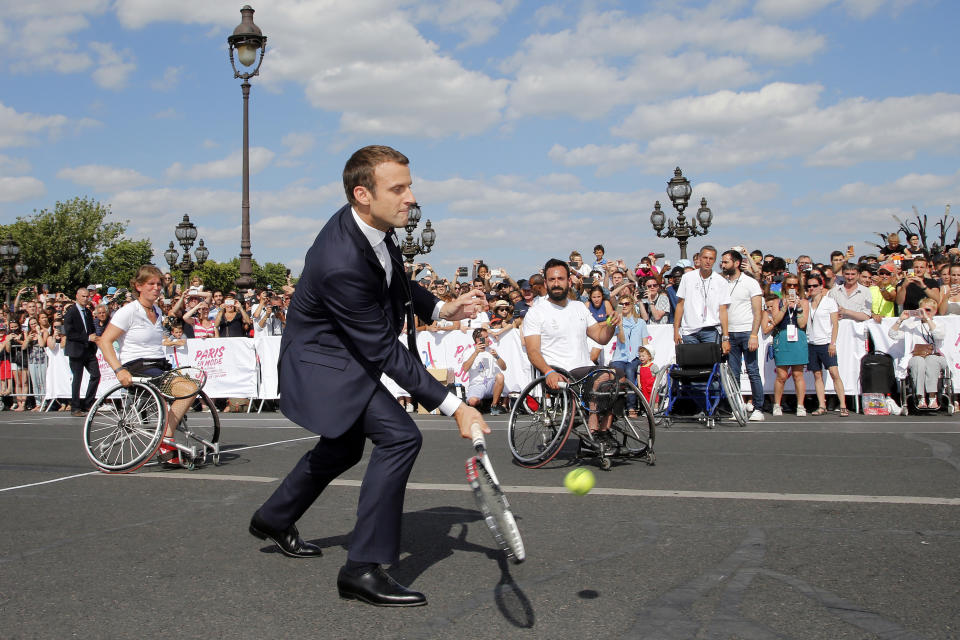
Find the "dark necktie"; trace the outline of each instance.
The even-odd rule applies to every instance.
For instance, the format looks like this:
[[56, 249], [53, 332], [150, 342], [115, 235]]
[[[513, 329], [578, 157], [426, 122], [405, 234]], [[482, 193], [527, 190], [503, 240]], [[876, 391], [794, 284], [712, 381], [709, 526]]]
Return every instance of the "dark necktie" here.
[[392, 230], [387, 233], [385, 240], [388, 252], [393, 263], [393, 277], [403, 279], [402, 286], [405, 296], [404, 314], [407, 326], [407, 342], [409, 350], [414, 354], [418, 353], [416, 345], [416, 326], [412, 304], [411, 286], [404, 267], [401, 253], [397, 243], [396, 231]]

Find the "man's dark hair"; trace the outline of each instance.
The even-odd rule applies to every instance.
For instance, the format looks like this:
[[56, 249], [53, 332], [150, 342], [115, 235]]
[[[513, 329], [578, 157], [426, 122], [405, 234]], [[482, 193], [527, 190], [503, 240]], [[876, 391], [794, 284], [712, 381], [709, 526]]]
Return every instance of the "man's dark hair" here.
[[388, 161], [407, 166], [410, 160], [403, 154], [388, 146], [372, 145], [357, 150], [348, 160], [343, 171], [343, 183], [347, 199], [350, 204], [355, 206], [357, 203], [353, 194], [354, 188], [360, 185], [375, 195], [375, 180], [374, 173], [377, 166]]
[[481, 328], [476, 328], [472, 333], [472, 337], [474, 342], [476, 342], [482, 335], [484, 331], [487, 331], [485, 329]]
[[598, 244], [594, 246], [593, 250], [595, 253], [598, 249], [599, 250], [604, 253], [605, 253], [605, 250], [602, 244]]
[[[546, 274], [549, 269], [560, 266], [564, 269], [568, 278], [570, 272], [569, 265], [564, 261], [555, 258], [551, 258], [545, 263], [544, 268], [544, 274]], [[531, 276], [531, 283], [533, 279]]]
[[838, 250], [835, 250], [830, 253], [830, 261], [832, 262], [833, 258], [839, 256], [845, 256], [845, 253]]
[[850, 270], [851, 271], [859, 271], [859, 268], [857, 264], [848, 261], [842, 265], [841, 272]]
[[723, 252], [722, 257], [729, 256], [731, 260], [737, 264], [738, 270], [742, 264], [743, 258], [742, 254], [734, 249], [730, 249]]
[[[542, 274], [537, 273], [530, 276], [528, 282], [532, 285], [541, 285], [545, 283], [545, 280]], [[563, 263], [567, 268], [569, 275], [569, 266]]]
[[787, 264], [783, 258], [775, 256], [770, 262], [771, 269], [775, 272], [780, 271], [786, 271]]
[[750, 252], [750, 256], [758, 256], [762, 258], [763, 257], [763, 253], [760, 249], [756, 249]]

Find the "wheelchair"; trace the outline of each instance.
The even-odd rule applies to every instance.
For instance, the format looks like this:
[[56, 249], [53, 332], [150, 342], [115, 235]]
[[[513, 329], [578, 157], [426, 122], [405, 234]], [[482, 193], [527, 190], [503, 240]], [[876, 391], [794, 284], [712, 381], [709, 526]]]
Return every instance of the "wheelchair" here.
[[[598, 368], [577, 380], [561, 368], [552, 368], [569, 381], [557, 389], [548, 388], [545, 376], [537, 377], [527, 385], [512, 404], [508, 421], [508, 442], [515, 462], [522, 467], [533, 469], [544, 466], [558, 455], [572, 434], [579, 439], [578, 458], [596, 458], [601, 469], [610, 470], [613, 458], [635, 458], [653, 466], [655, 462], [654, 444], [655, 436], [654, 416], [646, 399], [633, 381], [622, 378], [613, 368]], [[606, 414], [613, 414], [609, 436], [601, 437], [591, 433], [587, 425], [589, 413], [598, 413], [601, 422]], [[599, 383], [592, 389], [596, 378], [603, 373], [613, 374], [613, 379]], [[629, 406], [635, 398], [636, 417], [631, 416]]]
[[[656, 419], [665, 426], [670, 426], [675, 419], [690, 417], [713, 429], [722, 419], [733, 418], [741, 428], [747, 424], [748, 413], [737, 382], [723, 356], [720, 344], [712, 343], [676, 344], [676, 363], [662, 368], [655, 381], [652, 402]], [[699, 411], [693, 416], [681, 416], [677, 413], [683, 407], [684, 401], [690, 401]]]
[[953, 415], [955, 411], [954, 400], [954, 390], [951, 373], [948, 371], [940, 373], [937, 386], [937, 396], [939, 407], [935, 409], [917, 407], [918, 396], [915, 384], [908, 372], [904, 379], [899, 381], [901, 400], [901, 415], [907, 416], [913, 413], [914, 415], [931, 414], [944, 411], [949, 415]]
[[154, 456], [161, 444], [165, 427], [169, 401], [176, 399], [170, 390], [186, 378], [196, 385], [197, 393], [192, 405], [175, 428], [174, 438], [181, 465], [190, 471], [209, 462], [218, 465], [220, 460], [220, 424], [219, 415], [213, 402], [202, 390], [205, 373], [190, 366], [165, 372], [157, 377], [134, 377], [130, 386], [115, 385], [94, 403], [85, 419], [83, 434], [85, 452], [93, 464], [101, 471], [107, 473], [128, 473], [138, 469]]

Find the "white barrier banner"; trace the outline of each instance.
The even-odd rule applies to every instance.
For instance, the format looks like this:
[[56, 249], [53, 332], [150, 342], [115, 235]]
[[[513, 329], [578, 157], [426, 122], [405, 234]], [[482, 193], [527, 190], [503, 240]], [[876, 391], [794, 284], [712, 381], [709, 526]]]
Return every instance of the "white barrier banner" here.
[[[59, 398], [69, 400], [72, 396], [72, 374], [69, 364], [69, 359], [63, 352], [60, 346], [56, 344], [55, 348], [46, 348], [47, 359], [46, 382], [44, 401]], [[98, 351], [96, 356], [101, 377], [97, 391], [97, 398], [118, 383], [112, 368], [104, 360], [102, 354]], [[85, 395], [90, 375], [84, 370], [82, 376], [80, 391], [81, 398]]]
[[[210, 338], [208, 339], [189, 339], [181, 356], [181, 350], [176, 350], [178, 366], [194, 366], [204, 371], [208, 376], [203, 390], [212, 398], [234, 397], [239, 398], [257, 398], [257, 362], [253, 338]], [[276, 358], [271, 365], [276, 368]]]
[[277, 366], [281, 340], [280, 336], [263, 336], [254, 339], [254, 347], [260, 372], [257, 398], [262, 399], [275, 399], [279, 397], [278, 384], [278, 371]]
[[[469, 358], [475, 348], [471, 333], [455, 330], [446, 332], [419, 332], [417, 336], [417, 344], [421, 359], [427, 368], [445, 368], [453, 371], [456, 384], [465, 386], [469, 378], [468, 374], [462, 371], [463, 362]], [[505, 384], [505, 392], [520, 391], [531, 380], [531, 368], [522, 345], [520, 331], [512, 329], [493, 339], [493, 345], [507, 366], [504, 372]]]

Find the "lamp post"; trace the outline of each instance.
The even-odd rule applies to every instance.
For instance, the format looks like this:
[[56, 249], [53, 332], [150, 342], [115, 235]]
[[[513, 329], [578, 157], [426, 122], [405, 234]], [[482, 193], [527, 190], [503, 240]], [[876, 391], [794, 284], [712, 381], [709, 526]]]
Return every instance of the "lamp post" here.
[[[674, 173], [674, 177], [668, 182], [667, 193], [678, 214], [676, 221], [672, 220], [667, 221], [665, 215], [661, 210], [660, 202], [656, 201], [654, 209], [650, 216], [650, 221], [659, 238], [676, 237], [679, 245], [681, 259], [687, 259], [686, 249], [689, 237], [706, 235], [712, 222], [712, 212], [707, 206], [706, 198], [701, 198], [700, 207], [697, 211], [695, 219], [687, 222], [684, 213], [692, 191], [690, 183], [682, 174], [681, 169], [677, 167]], [[696, 227], [699, 221], [700, 228]]]
[[[238, 289], [250, 288], [255, 284], [252, 275], [252, 257], [250, 237], [249, 170], [249, 135], [248, 112], [250, 89], [249, 79], [258, 75], [265, 51], [267, 38], [253, 22], [254, 10], [247, 4], [241, 9], [242, 21], [228, 38], [229, 57], [234, 73], [234, 78], [242, 78], [243, 114], [242, 205], [242, 222], [239, 276], [236, 281]], [[234, 50], [239, 61], [244, 67], [256, 66], [250, 71], [242, 73], [238, 71], [234, 61]]]
[[400, 244], [400, 249], [412, 278], [414, 274], [412, 267], [415, 257], [419, 254], [426, 254], [430, 252], [436, 238], [436, 233], [431, 224], [430, 220], [426, 220], [425, 227], [421, 234], [421, 241], [417, 242], [413, 236], [413, 232], [416, 228], [421, 218], [421, 209], [416, 203], [410, 206], [408, 213], [408, 221], [405, 226], [406, 234], [405, 238]]
[[184, 290], [189, 286], [191, 272], [197, 267], [202, 267], [209, 255], [209, 250], [204, 246], [204, 242], [201, 238], [194, 253], [196, 262], [191, 259], [190, 250], [198, 234], [196, 226], [190, 221], [188, 215], [184, 213], [183, 220], [176, 226], [175, 235], [184, 253], [182, 262], [177, 263], [179, 256], [172, 240], [169, 244], [169, 248], [164, 252], [164, 256], [171, 269], [179, 269], [184, 275]]
[[5, 310], [12, 311], [10, 308], [11, 300], [11, 289], [20, 281], [27, 271], [27, 265], [19, 260], [20, 246], [13, 238], [9, 231], [6, 236], [0, 244], [0, 270], [0, 283], [5, 287]]

